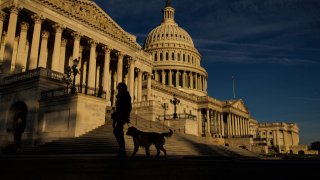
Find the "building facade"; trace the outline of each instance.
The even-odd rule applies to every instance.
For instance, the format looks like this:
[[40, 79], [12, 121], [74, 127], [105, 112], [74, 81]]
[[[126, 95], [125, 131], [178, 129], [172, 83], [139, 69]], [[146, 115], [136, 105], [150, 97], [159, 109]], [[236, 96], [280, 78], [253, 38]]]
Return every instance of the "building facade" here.
[[[168, 0], [163, 10], [163, 19], [161, 24], [150, 32], [143, 47], [136, 42], [136, 37], [122, 29], [115, 21], [94, 2], [87, 0], [0, 0], [0, 37], [1, 41], [0, 52], [0, 76], [1, 80], [0, 93], [0, 138], [6, 139], [16, 133], [17, 129], [23, 129], [22, 137], [28, 146], [58, 138], [67, 137], [77, 137], [105, 123], [105, 117], [115, 102], [116, 86], [119, 82], [125, 82], [132, 97], [133, 109], [132, 113], [139, 117], [156, 121], [161, 121], [175, 130], [198, 136], [202, 136], [214, 142], [222, 144], [251, 147], [255, 136], [249, 111], [241, 99], [221, 101], [207, 95], [208, 72], [201, 66], [201, 55], [195, 47], [190, 35], [176, 23], [174, 18], [175, 10]], [[272, 142], [281, 146], [299, 144], [299, 130], [296, 124], [293, 129], [292, 141], [282, 140], [280, 134]], [[261, 125], [258, 131], [270, 132]], [[75, 66], [80, 72], [75, 74]], [[283, 127], [274, 127], [278, 130]]]

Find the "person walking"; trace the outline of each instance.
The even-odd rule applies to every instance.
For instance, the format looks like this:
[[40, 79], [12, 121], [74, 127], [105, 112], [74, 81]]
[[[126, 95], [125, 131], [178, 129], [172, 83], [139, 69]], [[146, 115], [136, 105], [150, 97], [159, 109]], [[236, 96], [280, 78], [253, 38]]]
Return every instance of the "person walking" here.
[[115, 112], [112, 113], [113, 125], [114, 130], [113, 132], [119, 146], [119, 150], [118, 155], [120, 157], [125, 157], [126, 155], [125, 144], [123, 126], [130, 121], [130, 113], [132, 108], [131, 101], [131, 97], [128, 91], [127, 92], [127, 87], [125, 83], [121, 82], [122, 83], [119, 83], [117, 87], [118, 93], [116, 97], [116, 108]]

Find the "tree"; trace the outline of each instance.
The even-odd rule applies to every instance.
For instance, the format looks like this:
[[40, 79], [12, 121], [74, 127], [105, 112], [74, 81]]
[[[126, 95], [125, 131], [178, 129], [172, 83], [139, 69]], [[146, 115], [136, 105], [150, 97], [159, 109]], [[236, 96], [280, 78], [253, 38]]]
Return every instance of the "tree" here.
[[317, 142], [313, 142], [311, 145], [311, 148], [312, 150], [316, 150], [320, 151], [320, 141], [315, 141]]

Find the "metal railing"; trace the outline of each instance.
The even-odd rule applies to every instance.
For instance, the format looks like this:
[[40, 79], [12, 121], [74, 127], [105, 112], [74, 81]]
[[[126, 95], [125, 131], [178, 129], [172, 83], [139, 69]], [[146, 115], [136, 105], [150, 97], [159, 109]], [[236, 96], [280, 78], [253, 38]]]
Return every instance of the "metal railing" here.
[[186, 119], [193, 120], [197, 120], [197, 117], [196, 116], [191, 114], [187, 114], [183, 113], [184, 114], [177, 114], [177, 118], [173, 118], [173, 113], [171, 116], [170, 114], [163, 116], [165, 115], [160, 115], [158, 116], [158, 120], [175, 120]]
[[[77, 85], [76, 88], [76, 93], [80, 93], [83, 94], [100, 98], [106, 99], [106, 92], [99, 89], [94, 88], [85, 86], [83, 85]], [[71, 94], [71, 87], [63, 87], [61, 88], [54, 89], [47, 91], [45, 91], [41, 92], [41, 99], [45, 99], [50, 98], [62, 96]]]
[[65, 81], [66, 77], [66, 75], [62, 73], [43, 68], [40, 67], [40, 68], [35, 69], [21, 73], [6, 77], [3, 79], [3, 83], [5, 84], [9, 84], [20, 81], [23, 81], [38, 77], [46, 77], [52, 79], [61, 81]]

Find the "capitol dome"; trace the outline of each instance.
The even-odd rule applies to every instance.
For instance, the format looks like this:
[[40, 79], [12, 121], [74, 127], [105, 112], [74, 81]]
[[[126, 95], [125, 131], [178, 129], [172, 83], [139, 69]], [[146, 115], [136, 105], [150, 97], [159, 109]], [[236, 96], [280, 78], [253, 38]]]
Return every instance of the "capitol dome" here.
[[185, 30], [178, 26], [178, 24], [174, 23], [163, 22], [162, 24], [151, 31], [148, 36], [145, 43], [145, 47], [151, 47], [160, 43], [166, 43], [179, 44], [194, 48], [194, 44], [191, 37]]
[[145, 40], [144, 49], [145, 51], [150, 53], [155, 64], [153, 71], [154, 77], [155, 80], [163, 84], [175, 87], [182, 91], [202, 96], [207, 94], [207, 79], [208, 75], [205, 69], [201, 67], [200, 63], [201, 59], [201, 55], [195, 47], [191, 36], [175, 22], [174, 17], [175, 9], [171, 5], [170, 0], [168, 0], [163, 10], [163, 20], [161, 24], [150, 32]]

